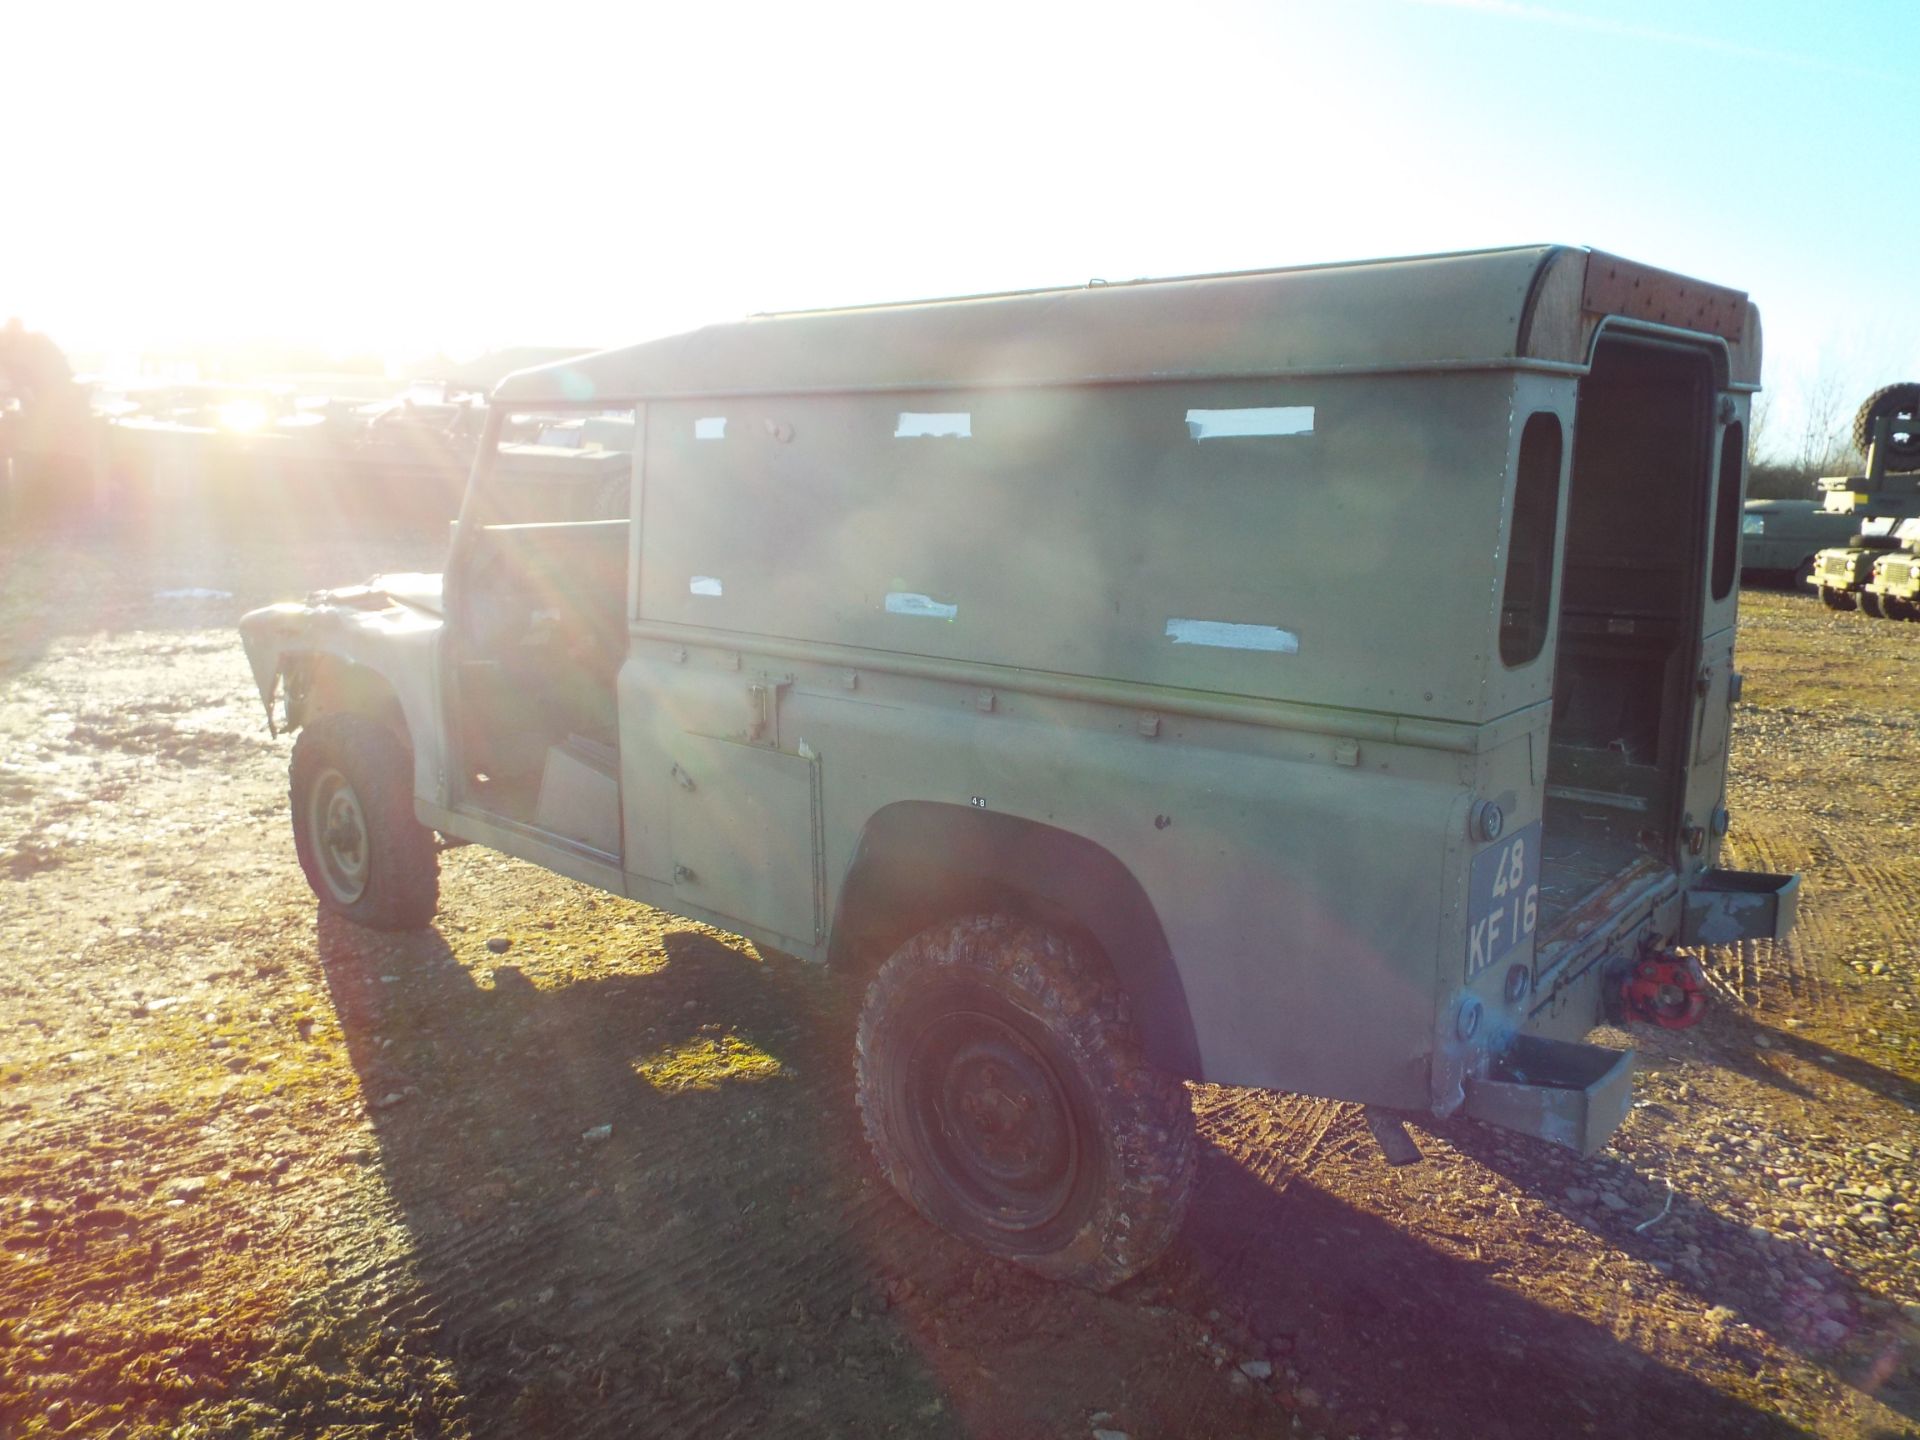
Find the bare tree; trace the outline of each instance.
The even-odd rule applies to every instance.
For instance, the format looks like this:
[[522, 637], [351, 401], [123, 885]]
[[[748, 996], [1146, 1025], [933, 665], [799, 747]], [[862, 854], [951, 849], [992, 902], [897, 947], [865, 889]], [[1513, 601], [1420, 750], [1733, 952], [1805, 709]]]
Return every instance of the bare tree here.
[[1795, 458], [1798, 468], [1816, 473], [1836, 473], [1849, 469], [1852, 462], [1850, 386], [1831, 353], [1825, 353], [1803, 388], [1803, 417]]
[[1770, 423], [1773, 417], [1772, 397], [1768, 392], [1762, 391], [1753, 396], [1749, 409], [1746, 455], [1749, 470], [1760, 464], [1767, 458], [1764, 447], [1770, 432]]

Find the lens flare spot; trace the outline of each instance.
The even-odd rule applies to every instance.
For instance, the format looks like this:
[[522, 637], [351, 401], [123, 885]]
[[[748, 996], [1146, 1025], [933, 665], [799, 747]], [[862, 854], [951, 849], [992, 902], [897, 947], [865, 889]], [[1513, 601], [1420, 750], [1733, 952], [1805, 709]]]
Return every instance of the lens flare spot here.
[[229, 401], [221, 405], [218, 410], [219, 427], [229, 431], [248, 432], [262, 428], [270, 418], [267, 408], [257, 400], [242, 398]]

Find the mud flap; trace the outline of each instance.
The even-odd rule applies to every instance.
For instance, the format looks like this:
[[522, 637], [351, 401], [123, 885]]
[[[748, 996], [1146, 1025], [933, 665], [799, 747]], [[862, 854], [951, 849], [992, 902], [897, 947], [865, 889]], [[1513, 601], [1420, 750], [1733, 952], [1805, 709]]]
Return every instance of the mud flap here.
[[1679, 944], [1684, 946], [1728, 944], [1747, 939], [1782, 939], [1792, 930], [1796, 916], [1800, 876], [1714, 869], [1693, 881], [1686, 893]]
[[1555, 1143], [1588, 1157], [1603, 1148], [1625, 1117], [1631, 1104], [1633, 1053], [1596, 1045], [1521, 1035], [1502, 1054], [1492, 1059], [1486, 1076], [1467, 1079], [1464, 1113], [1484, 1122]]

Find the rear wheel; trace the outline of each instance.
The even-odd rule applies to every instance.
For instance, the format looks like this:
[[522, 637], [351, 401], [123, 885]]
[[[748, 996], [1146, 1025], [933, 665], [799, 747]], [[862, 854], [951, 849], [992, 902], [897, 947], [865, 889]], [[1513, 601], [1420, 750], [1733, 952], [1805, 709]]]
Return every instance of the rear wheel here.
[[296, 850], [303, 871], [320, 904], [356, 923], [385, 930], [418, 928], [430, 923], [437, 908], [437, 857], [431, 832], [417, 822], [413, 810], [412, 758], [403, 743], [384, 727], [357, 714], [328, 715], [303, 728], [295, 742], [290, 769], [290, 799]]
[[1195, 1135], [1185, 1086], [1146, 1063], [1123, 997], [1090, 950], [1052, 930], [1004, 915], [979, 915], [936, 925], [910, 940], [889, 959], [869, 989], [859, 1027], [856, 1078], [865, 1131], [885, 1177], [922, 1215], [957, 1236], [1051, 1278], [1107, 1289], [1149, 1265], [1174, 1237], [1184, 1215], [1195, 1169]]

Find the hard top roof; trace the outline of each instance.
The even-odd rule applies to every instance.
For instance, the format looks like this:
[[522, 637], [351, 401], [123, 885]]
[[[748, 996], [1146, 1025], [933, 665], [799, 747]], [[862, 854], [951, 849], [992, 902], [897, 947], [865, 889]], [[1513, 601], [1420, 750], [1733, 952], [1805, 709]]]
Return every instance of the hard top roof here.
[[1593, 326], [1609, 312], [1701, 331], [1751, 349], [1751, 367], [1733, 361], [1734, 378], [1758, 371], [1758, 321], [1743, 294], [1579, 248], [1525, 247], [756, 316], [518, 372], [500, 382], [494, 399], [510, 404], [585, 403], [695, 396], [1080, 383], [1488, 366], [1527, 360], [1584, 364]]

